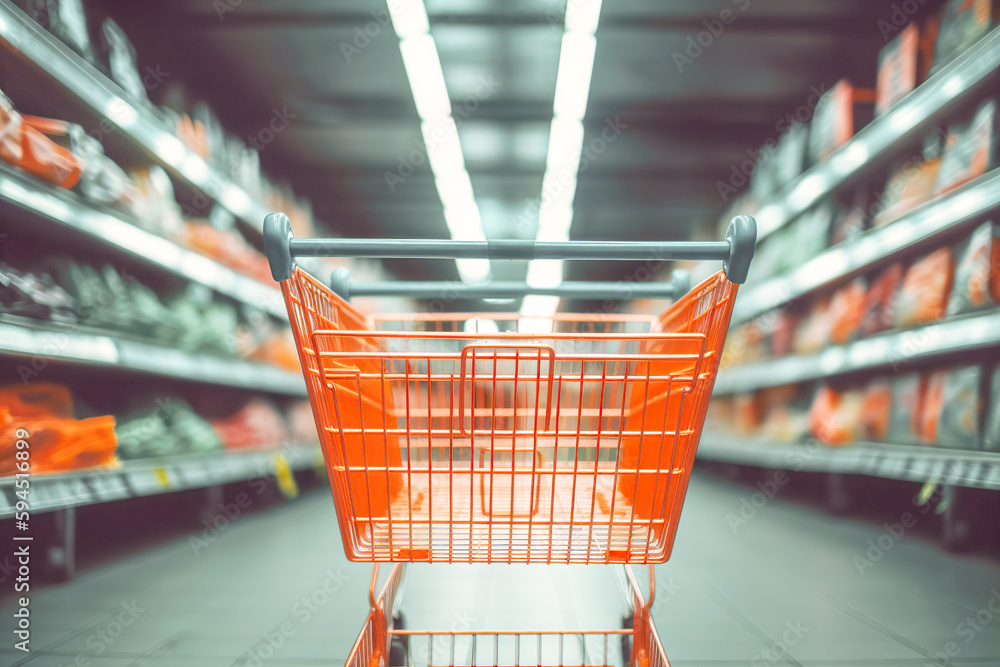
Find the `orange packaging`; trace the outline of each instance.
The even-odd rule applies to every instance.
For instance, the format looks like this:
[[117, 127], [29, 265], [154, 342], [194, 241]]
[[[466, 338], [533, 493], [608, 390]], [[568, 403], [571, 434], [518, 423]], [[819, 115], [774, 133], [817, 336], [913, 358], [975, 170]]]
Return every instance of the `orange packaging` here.
[[831, 300], [829, 315], [831, 322], [831, 342], [835, 344], [843, 344], [849, 342], [859, 328], [865, 312], [865, 302], [868, 295], [864, 279], [858, 278], [835, 292]]
[[50, 139], [50, 135], [58, 136], [67, 133], [66, 125], [59, 121], [31, 116], [21, 116], [9, 106], [9, 101], [0, 94], [0, 135], [3, 139], [0, 143], [0, 158], [37, 177], [67, 189], [72, 188], [79, 180], [82, 172], [81, 165], [71, 151]]
[[894, 303], [896, 293], [905, 272], [902, 264], [897, 263], [890, 266], [881, 273], [872, 281], [865, 298], [864, 313], [859, 327], [861, 334], [866, 336], [875, 334], [892, 328], [895, 322]]
[[828, 445], [846, 445], [858, 439], [862, 420], [862, 409], [864, 398], [861, 392], [855, 391], [838, 392], [828, 387], [821, 387], [816, 394], [809, 412], [808, 421], [810, 432], [821, 442]]
[[918, 83], [919, 53], [920, 36], [918, 26], [912, 23], [901, 31], [899, 35], [880, 51], [876, 93], [875, 114], [879, 116], [914, 89]]
[[944, 153], [940, 169], [936, 179], [934, 193], [939, 194], [950, 191], [971, 180], [980, 176], [994, 166], [994, 147], [996, 140], [997, 117], [995, 100], [988, 100], [980, 106], [972, 120], [968, 124], [951, 126], [945, 141]]
[[896, 444], [913, 444], [919, 442], [919, 434], [921, 430], [921, 416], [924, 408], [927, 382], [926, 377], [918, 373], [910, 373], [891, 380], [891, 391], [892, 401], [887, 440]]
[[948, 375], [947, 371], [940, 370], [932, 372], [927, 375], [922, 408], [918, 421], [918, 433], [920, 441], [926, 444], [932, 444], [936, 442], [938, 429], [938, 424], [944, 401], [945, 387]]
[[824, 159], [849, 140], [865, 123], [865, 116], [870, 117], [872, 107], [867, 105], [875, 102], [875, 90], [855, 88], [846, 79], [840, 81], [821, 96], [814, 111], [809, 133], [809, 158], [814, 163]]
[[954, 273], [954, 261], [951, 247], [942, 247], [915, 263], [907, 270], [895, 300], [896, 326], [901, 328], [913, 326], [939, 320], [945, 316], [949, 294], [951, 290]]
[[892, 172], [879, 199], [878, 212], [874, 216], [872, 221], [873, 227], [879, 227], [894, 221], [918, 206], [930, 200], [934, 194], [936, 181], [942, 161], [939, 156], [925, 161], [909, 161]]
[[887, 441], [892, 400], [891, 385], [885, 381], [877, 381], [870, 384], [865, 390], [861, 412], [862, 435], [864, 439], [880, 442]]
[[986, 222], [977, 228], [968, 239], [959, 248], [955, 272], [954, 284], [947, 308], [947, 314], [951, 316], [995, 305], [998, 301], [994, 294], [994, 288], [1000, 269], [1000, 241], [996, 238], [1000, 230], [991, 222]]

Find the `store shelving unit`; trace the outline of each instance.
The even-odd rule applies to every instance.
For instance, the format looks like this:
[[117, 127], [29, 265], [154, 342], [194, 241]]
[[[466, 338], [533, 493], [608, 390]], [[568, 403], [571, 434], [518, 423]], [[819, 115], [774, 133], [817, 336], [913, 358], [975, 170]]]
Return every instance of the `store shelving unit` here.
[[43, 220], [84, 235], [106, 245], [113, 250], [122, 252], [187, 280], [204, 285], [221, 294], [252, 306], [287, 322], [287, 311], [278, 290], [241, 274], [211, 259], [146, 230], [129, 221], [124, 214], [95, 207], [80, 198], [72, 192], [54, 188], [14, 169], [0, 165], [0, 201], [17, 208], [36, 219]]
[[715, 395], [722, 395], [749, 392], [759, 389], [813, 380], [860, 371], [888, 369], [895, 373], [903, 372], [913, 363], [941, 356], [1000, 346], [1000, 312], [989, 312], [984, 314], [966, 316], [936, 323], [915, 329], [888, 333], [857, 341], [847, 345], [830, 347], [814, 355], [793, 355], [740, 365], [720, 371], [715, 387]]
[[816, 443], [780, 443], [720, 434], [704, 434], [697, 454], [701, 459], [739, 463], [777, 469], [865, 475], [923, 483], [933, 483], [996, 490], [1000, 489], [1000, 454], [988, 452], [862, 442], [848, 446], [832, 448]]
[[0, 44], [39, 67], [61, 88], [73, 95], [100, 117], [107, 118], [119, 134], [165, 169], [177, 180], [198, 191], [233, 215], [259, 236], [261, 222], [269, 211], [237, 185], [224, 170], [210, 163], [190, 149], [170, 131], [164, 122], [149, 109], [132, 101], [124, 91], [95, 67], [63, 44], [8, 0], [0, 0]]
[[733, 326], [835, 283], [839, 283], [867, 270], [889, 261], [900, 253], [930, 243], [943, 236], [966, 228], [1000, 206], [1000, 170], [993, 170], [954, 192], [943, 195], [883, 227], [871, 230], [856, 240], [831, 247], [788, 273], [750, 286], [741, 291], [733, 311], [732, 322]]
[[807, 210], [821, 199], [907, 145], [914, 143], [936, 122], [997, 79], [997, 73], [1000, 66], [1000, 28], [995, 28], [972, 47], [949, 63], [885, 113], [861, 130], [828, 159], [814, 166], [788, 184], [761, 205], [756, 214], [759, 242]]
[[[290, 445], [274, 451], [236, 452], [218, 452], [210, 454], [184, 455], [127, 461], [118, 469], [92, 469], [53, 474], [37, 474], [30, 477], [30, 504], [32, 513], [56, 511], [80, 506], [172, 492], [217, 486], [234, 482], [275, 476], [290, 471], [306, 470], [322, 464], [322, 457], [318, 447], [309, 445]], [[17, 500], [14, 477], [0, 478], [0, 519], [12, 518]]]
[[[78, 330], [72, 325], [59, 329], [51, 327], [35, 328], [0, 322], [0, 354], [47, 362], [48, 360], [91, 366], [115, 368], [167, 377], [240, 388], [247, 390], [305, 397], [306, 389], [301, 375], [266, 364], [202, 354], [195, 354], [153, 343]], [[25, 362], [27, 369], [32, 367], [31, 362]]]

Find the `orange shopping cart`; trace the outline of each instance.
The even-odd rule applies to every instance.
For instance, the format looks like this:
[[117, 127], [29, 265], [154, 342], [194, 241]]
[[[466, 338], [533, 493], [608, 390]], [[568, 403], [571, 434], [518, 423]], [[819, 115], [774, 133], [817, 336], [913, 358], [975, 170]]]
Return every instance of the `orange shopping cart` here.
[[[739, 283], [744, 282], [754, 250], [757, 225], [749, 216], [733, 218], [723, 242], [671, 243], [294, 239], [286, 216], [272, 213], [264, 224], [265, 253], [285, 299], [321, 441], [346, 554], [351, 561], [381, 562], [650, 564], [668, 560]], [[296, 256], [601, 260], [722, 259], [723, 269], [688, 291], [682, 273], [666, 284], [569, 283], [548, 289], [505, 283], [477, 286], [431, 283], [355, 283], [339, 272], [327, 286], [296, 265]], [[508, 313], [452, 313], [369, 316], [350, 306], [351, 295], [437, 298], [456, 293], [461, 296], [492, 297], [533, 294], [610, 299], [669, 296], [675, 303], [659, 316], [559, 314], [549, 318], [524, 318]], [[395, 567], [383, 596], [375, 597], [376, 564], [372, 584], [372, 614], [352, 659], [369, 643], [368, 665], [387, 658], [392, 637], [409, 638], [416, 633], [393, 629], [385, 608], [396, 597], [391, 585], [402, 569]], [[666, 663], [630, 568], [625, 565], [634, 593], [635, 625], [630, 631], [632, 664]], [[566, 664], [559, 658], [523, 664]], [[564, 646], [566, 635], [549, 632]]]

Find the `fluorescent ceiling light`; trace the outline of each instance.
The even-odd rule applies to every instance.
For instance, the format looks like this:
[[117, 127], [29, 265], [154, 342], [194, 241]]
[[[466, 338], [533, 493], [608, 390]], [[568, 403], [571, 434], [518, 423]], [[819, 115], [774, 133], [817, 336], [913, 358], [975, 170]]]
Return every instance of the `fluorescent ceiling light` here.
[[[530, 295], [524, 298], [520, 311], [520, 315], [532, 318], [550, 318], [557, 312], [560, 298], [551, 296]], [[548, 325], [551, 331], [551, 319]], [[519, 325], [519, 332], [523, 330]]]
[[578, 120], [570, 120], [557, 117], [551, 122], [546, 163], [546, 173], [556, 175], [561, 171], [569, 170], [574, 178], [578, 169], [581, 156], [584, 133], [584, 128], [582, 122]]
[[554, 101], [554, 114], [556, 118], [582, 120], [585, 114], [588, 100], [596, 45], [596, 38], [590, 34], [565, 33], [562, 40]]
[[[400, 39], [400, 50], [421, 124], [421, 129], [429, 163], [444, 210], [445, 221], [452, 239], [465, 240], [485, 240], [481, 218], [465, 163], [456, 124], [451, 114], [451, 99], [448, 93], [436, 44], [429, 32], [429, 24], [423, 0], [387, 0], [394, 28]], [[455, 261], [461, 280], [471, 283], [486, 282], [490, 276], [490, 260], [463, 259]]]

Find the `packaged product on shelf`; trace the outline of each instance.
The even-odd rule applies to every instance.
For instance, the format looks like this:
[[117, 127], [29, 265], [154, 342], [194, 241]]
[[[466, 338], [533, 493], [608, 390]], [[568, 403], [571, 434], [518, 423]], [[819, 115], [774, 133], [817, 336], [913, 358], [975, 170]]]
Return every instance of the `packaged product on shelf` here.
[[34, 383], [30, 385], [18, 384], [0, 388], [0, 429], [0, 477], [26, 471], [18, 468], [17, 445], [23, 428], [31, 434], [30, 444], [31, 448], [30, 471], [33, 475], [96, 467], [108, 468], [119, 465], [115, 452], [117, 444], [114, 430], [115, 422], [112, 416], [100, 416], [79, 420], [75, 419], [72, 396], [66, 387], [52, 383]]
[[875, 114], [880, 115], [912, 91], [922, 79], [920, 75], [920, 32], [917, 24], [911, 23], [901, 30], [898, 35], [879, 51], [875, 109]]
[[19, 7], [30, 17], [91, 63], [95, 61], [94, 51], [88, 31], [86, 18], [81, 0], [14, 0], [14, 4]]
[[130, 459], [202, 453], [220, 450], [222, 446], [221, 440], [209, 422], [196, 414], [186, 402], [176, 397], [168, 396], [144, 401], [145, 405], [119, 420], [116, 430], [118, 441], [118, 454], [123, 459]]
[[986, 411], [986, 419], [983, 436], [982, 449], [990, 451], [1000, 451], [1000, 365], [995, 365], [992, 370], [990, 379], [988, 401]]
[[948, 0], [941, 11], [940, 24], [935, 47], [934, 62], [931, 70], [932, 74], [966, 50], [986, 34], [997, 21], [998, 9], [996, 0]]
[[828, 232], [836, 214], [836, 205], [832, 200], [826, 199], [801, 216], [791, 224], [792, 236], [790, 243], [795, 252], [787, 252], [788, 260], [786, 270], [792, 269], [814, 257], [827, 248]]
[[935, 321], [943, 318], [946, 314], [948, 298], [952, 287], [954, 272], [954, 260], [951, 247], [942, 247], [911, 265], [904, 276], [894, 302], [897, 327], [904, 328]]
[[865, 303], [867, 296], [866, 282], [861, 278], [857, 278], [835, 292], [830, 300], [830, 322], [831, 326], [830, 339], [833, 344], [844, 344], [850, 341], [858, 331], [865, 312]]
[[798, 318], [787, 309], [775, 315], [773, 329], [771, 336], [771, 347], [770, 352], [772, 357], [779, 357], [787, 355], [792, 352]]
[[756, 433], [760, 423], [760, 416], [758, 406], [755, 395], [751, 393], [734, 395], [733, 402], [733, 409], [735, 432], [740, 435], [752, 435]]
[[107, 56], [107, 60], [112, 78], [134, 101], [150, 108], [152, 107], [147, 95], [147, 90], [139, 71], [135, 49], [120, 26], [112, 18], [106, 18], [103, 23], [102, 30], [103, 39], [102, 45]]
[[947, 136], [941, 166], [936, 178], [934, 191], [938, 194], [947, 192], [985, 173], [997, 165], [997, 125], [996, 100], [991, 99], [982, 104], [968, 124], [950, 126]]
[[967, 449], [979, 449], [979, 402], [980, 370], [979, 366], [968, 366], [945, 370], [939, 370], [928, 374], [924, 401], [920, 421], [920, 434], [923, 443]]
[[115, 331], [131, 331], [135, 323], [133, 310], [126, 296], [119, 291], [117, 281], [111, 285], [106, 278], [114, 271], [103, 272], [92, 266], [81, 264], [69, 258], [53, 257], [48, 261], [59, 283], [76, 301], [78, 315], [80, 322], [89, 326]]
[[312, 444], [318, 442], [318, 433], [313, 411], [308, 400], [302, 400], [294, 403], [288, 408], [287, 417], [291, 439], [295, 444]]
[[230, 304], [213, 299], [209, 290], [201, 285], [191, 283], [171, 300], [170, 307], [179, 321], [183, 323], [184, 328], [176, 343], [179, 348], [188, 353], [206, 353], [227, 356], [236, 356], [236, 347], [238, 320], [236, 308]]
[[884, 189], [875, 204], [871, 208], [873, 212], [872, 223], [873, 227], [879, 227], [894, 221], [918, 206], [928, 201], [933, 197], [935, 184], [941, 164], [941, 157], [925, 159], [920, 156], [914, 156], [891, 170]]
[[898, 377], [891, 382], [892, 402], [887, 437], [887, 441], [896, 444], [919, 444], [920, 438], [921, 413], [923, 406], [926, 387], [926, 378], [918, 373], [909, 373]]
[[32, 116], [23, 116], [15, 110], [10, 100], [0, 92], [0, 158], [32, 175], [69, 190], [76, 185], [81, 175], [81, 167], [77, 159], [69, 149], [52, 140], [48, 135], [54, 131], [58, 133], [65, 128], [60, 122]]
[[854, 88], [847, 80], [841, 80], [821, 96], [814, 111], [810, 128], [809, 145], [809, 157], [812, 164], [824, 159], [845, 143], [862, 127], [871, 119], [875, 97], [875, 90]]
[[954, 283], [947, 307], [947, 315], [951, 316], [995, 305], [999, 302], [994, 286], [1000, 278], [1000, 229], [990, 221], [979, 226], [966, 241], [956, 246], [957, 254]]
[[184, 229], [184, 223], [179, 206], [176, 201], [172, 182], [166, 172], [160, 166], [153, 166], [146, 169], [138, 169], [131, 172], [131, 178], [137, 192], [131, 206], [134, 215], [141, 228], [169, 239], [179, 239]]
[[87, 134], [81, 126], [73, 123], [65, 123], [70, 149], [81, 165], [82, 173], [77, 187], [86, 199], [103, 204], [120, 204], [124, 206], [131, 206], [138, 193], [123, 169], [106, 156], [102, 145], [97, 139]]
[[204, 141], [208, 156], [217, 164], [226, 164], [225, 153], [225, 143], [226, 139], [222, 125], [218, 118], [211, 108], [205, 102], [199, 102], [194, 107], [191, 116], [194, 121], [203, 128]]
[[796, 122], [791, 124], [787, 131], [782, 135], [775, 150], [774, 162], [777, 186], [781, 187], [790, 182], [805, 171], [809, 133], [808, 126], [802, 123]]
[[190, 221], [185, 224], [182, 242], [187, 246], [240, 272], [266, 284], [273, 284], [268, 264], [263, 254], [254, 248], [234, 229], [220, 230], [205, 221]]
[[205, 131], [200, 121], [192, 119], [188, 114], [175, 112], [171, 110], [164, 110], [164, 114], [175, 135], [179, 139], [192, 151], [204, 158], [209, 158], [209, 153]]
[[19, 271], [0, 262], [0, 312], [7, 314], [34, 318], [59, 323], [70, 324], [78, 321], [79, 306], [76, 300], [53, 280], [48, 273], [37, 274]]
[[809, 407], [808, 403], [803, 405], [799, 397], [801, 393], [795, 384], [781, 387], [769, 388], [758, 392], [757, 399], [762, 420], [759, 429], [759, 434], [763, 439], [776, 442], [797, 442], [810, 433], [808, 421]]
[[896, 294], [905, 272], [903, 265], [898, 262], [881, 271], [871, 282], [865, 299], [864, 312], [859, 326], [859, 330], [862, 336], [869, 336], [893, 328], [896, 320], [895, 311], [895, 302]]
[[867, 229], [866, 196], [861, 189], [855, 191], [850, 206], [844, 208], [836, 207], [830, 224], [829, 237], [829, 245], [834, 245], [853, 240]]
[[856, 389], [840, 392], [824, 385], [817, 390], [809, 411], [808, 420], [810, 433], [819, 441], [828, 445], [846, 445], [858, 440], [861, 433], [862, 409], [864, 402], [864, 394]]
[[793, 348], [797, 354], [810, 354], [815, 353], [830, 345], [831, 339], [831, 318], [830, 307], [831, 299], [829, 294], [816, 299], [807, 315], [800, 320], [794, 337]]
[[861, 419], [861, 435], [863, 439], [878, 442], [885, 442], [888, 438], [892, 404], [892, 386], [887, 380], [877, 380], [870, 383], [864, 390]]
[[226, 449], [265, 449], [276, 448], [288, 441], [289, 437], [287, 426], [282, 416], [273, 404], [263, 399], [253, 398], [235, 413], [225, 418], [211, 420], [212, 425]]

